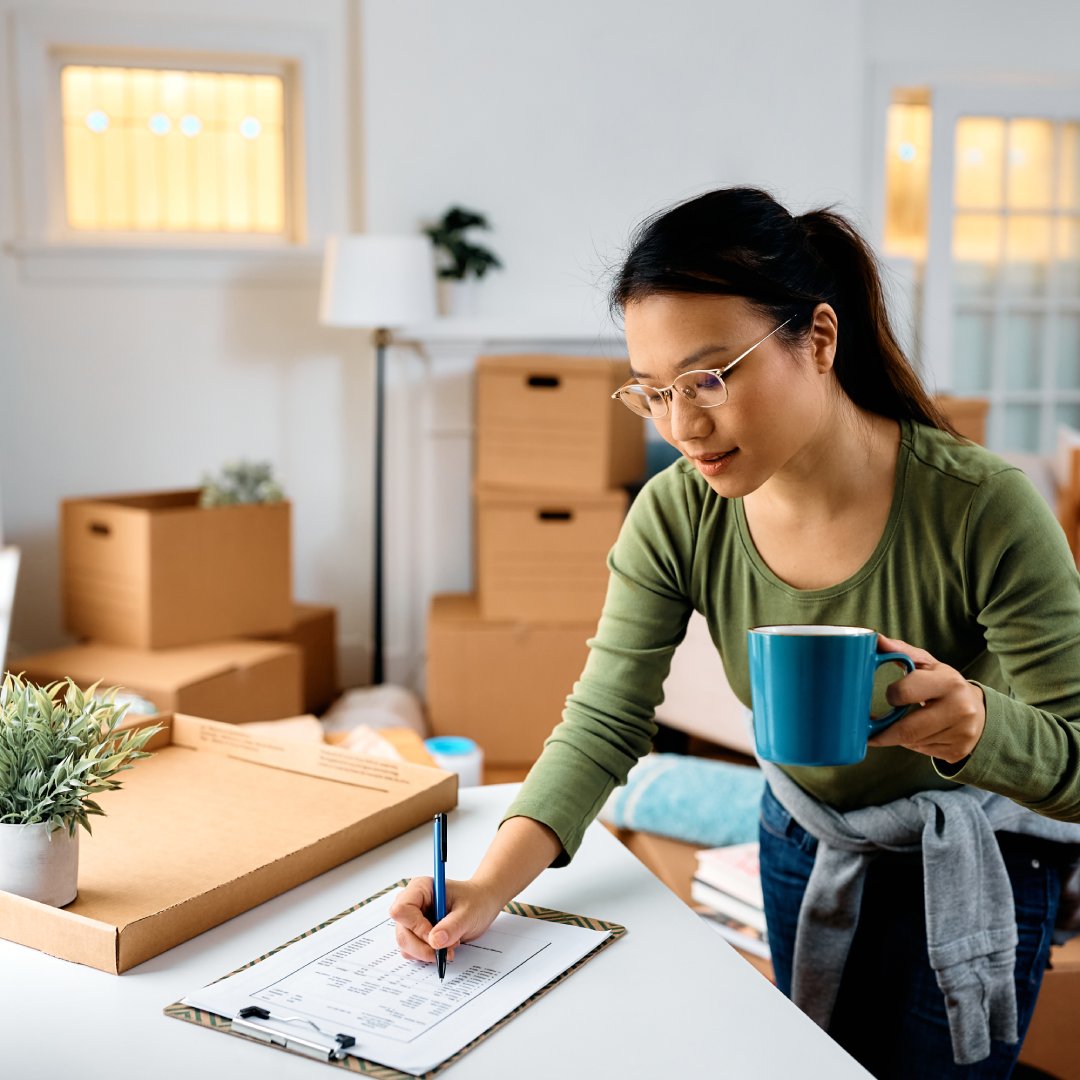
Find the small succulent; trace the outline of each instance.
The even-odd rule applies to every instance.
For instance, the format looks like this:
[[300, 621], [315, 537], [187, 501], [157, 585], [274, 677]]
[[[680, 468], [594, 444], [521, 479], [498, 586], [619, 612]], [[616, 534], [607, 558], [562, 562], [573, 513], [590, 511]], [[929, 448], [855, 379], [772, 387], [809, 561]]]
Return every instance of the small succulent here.
[[150, 756], [142, 747], [162, 728], [158, 725], [120, 732], [116, 729], [128, 706], [114, 703], [115, 689], [98, 692], [98, 683], [83, 692], [70, 678], [40, 687], [8, 672], [0, 689], [0, 824], [47, 824], [49, 833], [64, 827], [73, 837], [78, 824], [91, 833], [89, 816], [104, 814], [92, 795], [122, 787], [113, 777], [138, 759]]
[[203, 478], [200, 504], [203, 508], [245, 504], [274, 503], [284, 500], [283, 488], [273, 479], [271, 463], [265, 462], [251, 462], [241, 460], [225, 463], [218, 478], [206, 473]]
[[438, 271], [438, 277], [460, 280], [472, 275], [479, 279], [491, 268], [499, 268], [503, 265], [492, 252], [485, 248], [469, 242], [464, 236], [465, 230], [471, 228], [488, 229], [487, 219], [481, 214], [455, 206], [448, 209], [435, 225], [425, 228], [424, 231], [432, 241], [442, 264]]

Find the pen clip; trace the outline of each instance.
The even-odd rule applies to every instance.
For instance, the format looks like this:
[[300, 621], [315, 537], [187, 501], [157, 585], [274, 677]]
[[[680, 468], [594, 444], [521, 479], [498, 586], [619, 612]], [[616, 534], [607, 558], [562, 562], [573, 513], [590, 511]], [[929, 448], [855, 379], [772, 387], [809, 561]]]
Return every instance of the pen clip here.
[[440, 853], [441, 861], [445, 863], [447, 861], [448, 843], [447, 817], [445, 813], [438, 814], [438, 821], [441, 844], [441, 849]]
[[356, 1045], [355, 1037], [340, 1034], [333, 1037], [333, 1046], [255, 1022], [259, 1020], [269, 1020], [283, 1024], [307, 1024], [321, 1035], [326, 1035], [312, 1021], [299, 1017], [272, 1016], [267, 1009], [256, 1006], [249, 1006], [241, 1009], [231, 1023], [232, 1030], [272, 1045], [277, 1045], [315, 1059], [329, 1061], [343, 1059], [346, 1050]]

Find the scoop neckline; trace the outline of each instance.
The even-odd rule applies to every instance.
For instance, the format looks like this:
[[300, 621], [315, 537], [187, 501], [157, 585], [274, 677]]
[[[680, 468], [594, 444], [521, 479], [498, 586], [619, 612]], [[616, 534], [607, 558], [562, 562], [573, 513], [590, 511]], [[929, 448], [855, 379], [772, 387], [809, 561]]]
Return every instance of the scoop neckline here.
[[825, 599], [840, 595], [856, 587], [872, 574], [884, 557], [890, 546], [899, 523], [906, 483], [906, 476], [912, 450], [912, 427], [909, 419], [898, 420], [900, 427], [900, 440], [891, 506], [884, 528], [876, 546], [863, 565], [847, 578], [833, 585], [815, 589], [800, 589], [780, 579], [762, 559], [752, 539], [746, 519], [742, 496], [735, 500], [735, 513], [739, 537], [745, 552], [756, 572], [771, 585], [791, 597], [812, 600]]

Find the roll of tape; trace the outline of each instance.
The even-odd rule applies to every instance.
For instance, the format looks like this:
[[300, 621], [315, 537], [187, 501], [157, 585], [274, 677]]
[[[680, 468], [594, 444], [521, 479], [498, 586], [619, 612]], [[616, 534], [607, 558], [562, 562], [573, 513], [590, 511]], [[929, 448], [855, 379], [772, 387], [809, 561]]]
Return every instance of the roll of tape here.
[[483, 751], [472, 739], [460, 736], [435, 736], [425, 740], [424, 745], [435, 761], [438, 767], [458, 774], [460, 787], [478, 786], [482, 783]]

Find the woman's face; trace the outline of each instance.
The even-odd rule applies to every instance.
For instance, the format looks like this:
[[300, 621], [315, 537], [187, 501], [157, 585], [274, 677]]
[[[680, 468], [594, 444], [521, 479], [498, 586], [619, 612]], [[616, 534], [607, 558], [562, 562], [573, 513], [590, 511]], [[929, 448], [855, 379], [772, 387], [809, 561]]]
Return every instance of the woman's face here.
[[[821, 306], [834, 333], [819, 335], [817, 317], [810, 344], [793, 350], [773, 336], [748, 353], [724, 378], [729, 393], [725, 405], [702, 409], [677, 393], [672, 395], [667, 415], [653, 421], [662, 437], [690, 460], [719, 496], [738, 497], [749, 494], [786, 467], [793, 465], [826, 435], [837, 396], [832, 392], [832, 359], [835, 348], [835, 323], [831, 307]], [[682, 371], [721, 369], [777, 326], [739, 297], [662, 293], [628, 304], [623, 315], [632, 372], [639, 382], [656, 387], [668, 387]]]

